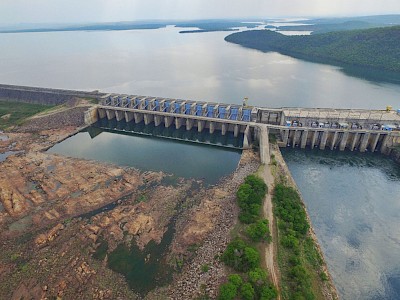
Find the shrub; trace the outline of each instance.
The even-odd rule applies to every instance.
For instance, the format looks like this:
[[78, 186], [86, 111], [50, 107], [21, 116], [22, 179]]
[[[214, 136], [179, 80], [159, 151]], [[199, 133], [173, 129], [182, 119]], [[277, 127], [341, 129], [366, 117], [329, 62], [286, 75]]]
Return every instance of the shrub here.
[[242, 240], [237, 238], [228, 245], [225, 251], [222, 255], [222, 261], [227, 265], [231, 267], [237, 271], [242, 271], [246, 272], [258, 266], [260, 262], [260, 256], [257, 250], [249, 246]]
[[233, 283], [229, 282], [225, 284], [223, 284], [221, 285], [218, 297], [218, 300], [233, 300], [237, 295], [237, 288]]
[[265, 220], [259, 220], [252, 224], [248, 226], [246, 230], [247, 234], [253, 241], [258, 242], [262, 240], [270, 241], [271, 237], [268, 225], [268, 220], [264, 219]]
[[250, 283], [245, 283], [241, 286], [241, 290], [240, 292], [242, 299], [247, 300], [253, 300], [255, 296], [255, 293], [254, 289]]

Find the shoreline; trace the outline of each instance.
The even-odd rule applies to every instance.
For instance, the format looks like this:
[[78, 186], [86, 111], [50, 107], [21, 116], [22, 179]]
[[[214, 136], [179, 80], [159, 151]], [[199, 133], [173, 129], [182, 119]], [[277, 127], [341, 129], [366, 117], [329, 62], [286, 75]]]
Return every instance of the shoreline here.
[[[338, 292], [335, 285], [331, 274], [328, 268], [325, 257], [314, 230], [313, 225], [306, 206], [302, 195], [295, 181], [292, 176], [290, 171], [281, 153], [280, 148], [276, 145], [271, 145], [271, 154], [274, 154], [277, 162], [277, 166], [280, 170], [285, 179], [287, 185], [295, 189], [299, 195], [301, 200], [301, 203], [305, 211], [307, 220], [309, 224], [309, 234], [314, 243], [316, 249], [320, 256], [322, 260], [321, 268], [326, 274], [328, 279], [325, 285], [322, 290], [326, 299], [340, 299]], [[276, 181], [278, 174], [273, 174]]]

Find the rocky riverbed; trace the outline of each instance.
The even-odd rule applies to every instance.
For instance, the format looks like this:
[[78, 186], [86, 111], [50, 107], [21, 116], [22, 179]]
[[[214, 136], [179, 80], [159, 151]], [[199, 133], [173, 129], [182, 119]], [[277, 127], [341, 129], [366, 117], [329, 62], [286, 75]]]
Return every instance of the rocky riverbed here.
[[[21, 127], [5, 133], [8, 138], [0, 141], [0, 152], [11, 151], [21, 151], [0, 163], [0, 239], [0, 299], [78, 298], [83, 299], [132, 299], [145, 297], [149, 299], [189, 299], [208, 294], [212, 299], [216, 297], [218, 286], [226, 278], [225, 269], [218, 259], [230, 238], [230, 231], [235, 224], [238, 214], [235, 197], [237, 187], [247, 175], [255, 171], [259, 164], [257, 156], [253, 151], [244, 151], [237, 171], [213, 186], [204, 186], [202, 182], [189, 179], [177, 179], [161, 172], [144, 172], [134, 169], [45, 153], [46, 149], [78, 131], [83, 124], [79, 116], [81, 108], [72, 109], [35, 119]], [[157, 264], [171, 270], [174, 280], [163, 282], [162, 286], [140, 293], [132, 288], [127, 278], [112, 269], [109, 261], [121, 247], [134, 248], [143, 256], [143, 264]], [[145, 253], [150, 245], [163, 245], [170, 234], [171, 240], [157, 258]], [[58, 114], [63, 114], [61, 123], [57, 126]]]

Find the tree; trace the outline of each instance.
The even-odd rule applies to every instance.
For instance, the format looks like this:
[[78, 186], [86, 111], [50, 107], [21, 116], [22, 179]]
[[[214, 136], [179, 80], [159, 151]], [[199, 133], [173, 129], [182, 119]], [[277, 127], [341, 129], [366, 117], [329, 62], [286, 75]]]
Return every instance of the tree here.
[[236, 297], [237, 293], [237, 288], [233, 283], [229, 282], [225, 284], [223, 284], [221, 285], [218, 297], [218, 300], [232, 300]]
[[227, 265], [233, 268], [238, 271], [246, 272], [258, 266], [260, 262], [260, 256], [257, 250], [249, 246], [241, 239], [237, 238], [230, 243], [228, 245], [221, 257], [222, 261]]
[[242, 299], [247, 300], [253, 300], [255, 296], [255, 292], [254, 289], [250, 283], [244, 283], [241, 287], [240, 293], [242, 298]]
[[260, 296], [260, 300], [271, 300], [276, 299], [278, 294], [275, 288], [271, 285], [267, 285], [262, 288]]
[[236, 286], [238, 288], [243, 284], [243, 280], [241, 276], [238, 274], [231, 274], [230, 276], [229, 274], [228, 281], [230, 282]]
[[248, 274], [249, 282], [255, 287], [259, 287], [265, 285], [267, 282], [267, 274], [263, 269], [259, 268], [256, 268], [248, 272]]
[[269, 229], [268, 224], [268, 220], [264, 219], [265, 220], [259, 220], [255, 223], [251, 224], [247, 227], [246, 231], [248, 235], [253, 241], [257, 242], [263, 240], [269, 241], [271, 238]]

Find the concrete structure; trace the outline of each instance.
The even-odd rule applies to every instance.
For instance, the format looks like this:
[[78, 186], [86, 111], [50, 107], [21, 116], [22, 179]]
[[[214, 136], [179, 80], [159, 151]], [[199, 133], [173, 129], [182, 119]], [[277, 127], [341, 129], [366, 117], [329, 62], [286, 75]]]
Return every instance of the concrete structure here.
[[[243, 132], [243, 148], [250, 147], [254, 140], [259, 141], [261, 158], [264, 163], [269, 163], [268, 132], [274, 133], [279, 137], [278, 144], [282, 147], [290, 146], [304, 148], [335, 149], [365, 152], [366, 151], [379, 151], [386, 154], [390, 153], [391, 147], [400, 143], [399, 132], [400, 116], [393, 111], [363, 110], [335, 109], [316, 109], [294, 108], [271, 109], [227, 104], [141, 96], [109, 94], [101, 97], [99, 105], [86, 113], [85, 119], [87, 124], [91, 124], [102, 118], [121, 120], [138, 123], [143, 121], [147, 125], [153, 122], [155, 126], [174, 127], [178, 129], [182, 127], [188, 130], [196, 128], [199, 133], [207, 129], [211, 134], [219, 130], [223, 136], [228, 132], [233, 132], [235, 137]], [[383, 130], [386, 125], [390, 125], [391, 130]]]

